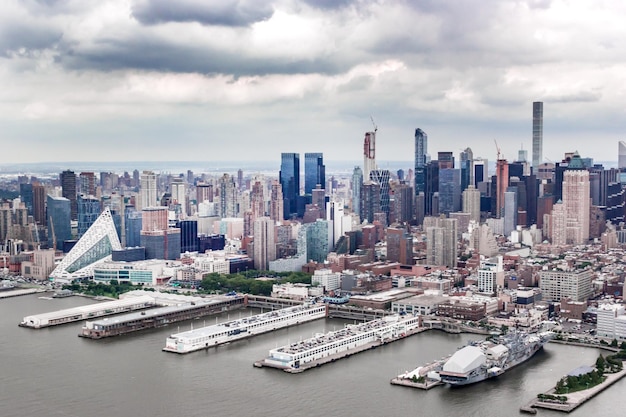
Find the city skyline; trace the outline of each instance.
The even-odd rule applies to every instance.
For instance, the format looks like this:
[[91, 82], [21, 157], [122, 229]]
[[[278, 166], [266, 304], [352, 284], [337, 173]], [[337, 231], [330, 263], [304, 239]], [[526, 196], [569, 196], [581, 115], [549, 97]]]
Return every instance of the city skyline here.
[[583, 1], [465, 2], [461, 5], [446, 2], [306, 1], [183, 0], [173, 4], [159, 0], [84, 2], [10, 1], [0, 16], [1, 80], [5, 88], [0, 99], [2, 132], [0, 142], [12, 152], [3, 152], [0, 164], [63, 161], [169, 160], [173, 151], [179, 160], [276, 160], [279, 152], [305, 153], [313, 147], [329, 161], [358, 160], [364, 133], [377, 127], [377, 159], [394, 161], [414, 152], [414, 130], [420, 128], [430, 137], [429, 154], [471, 147], [475, 156], [495, 160], [495, 138], [505, 158], [512, 161], [520, 148], [532, 151], [532, 102], [543, 101], [543, 160], [560, 161], [562, 144], [600, 161], [617, 161], [617, 143], [623, 139], [624, 49], [619, 43], [626, 6], [617, 3], [593, 4]]

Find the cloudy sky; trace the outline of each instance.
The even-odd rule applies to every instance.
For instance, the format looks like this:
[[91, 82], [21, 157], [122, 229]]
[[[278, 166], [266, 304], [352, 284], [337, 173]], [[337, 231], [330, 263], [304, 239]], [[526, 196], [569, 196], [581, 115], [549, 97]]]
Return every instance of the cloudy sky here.
[[377, 159], [411, 161], [414, 150], [413, 133], [418, 126], [429, 134], [429, 154], [471, 147], [475, 155], [495, 160], [495, 138], [507, 159], [516, 159], [519, 147], [531, 150], [532, 101], [544, 101], [544, 157], [559, 161], [564, 151], [577, 151], [598, 161], [616, 161], [618, 140], [626, 140], [626, 3], [612, 0], [528, 1], [476, 0], [378, 0], [3, 0], [0, 24], [0, 163], [54, 161], [279, 160], [281, 152], [323, 152], [327, 160], [360, 160], [364, 132], [373, 128], [371, 116], [378, 127]]

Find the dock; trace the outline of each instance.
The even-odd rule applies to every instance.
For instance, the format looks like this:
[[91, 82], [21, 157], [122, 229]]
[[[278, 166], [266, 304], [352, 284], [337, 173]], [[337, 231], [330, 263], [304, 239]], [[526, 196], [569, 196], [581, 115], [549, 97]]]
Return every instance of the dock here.
[[[440, 371], [445, 363], [450, 358], [451, 354], [449, 356], [417, 368], [412, 371], [409, 371], [399, 375], [389, 381], [393, 385], [403, 386], [417, 389], [428, 390], [434, 387], [444, 385], [441, 381], [438, 376], [428, 375], [432, 372], [436, 372]], [[419, 382], [418, 379], [422, 379], [422, 382]]]
[[267, 367], [279, 369], [289, 373], [298, 373], [371, 349], [393, 342], [426, 330], [425, 328], [419, 326], [420, 318], [412, 316], [405, 317], [393, 316], [383, 318], [360, 324], [349, 325], [338, 331], [334, 331], [324, 334], [318, 334], [311, 338], [285, 346], [270, 350], [268, 357], [254, 363], [257, 368]]
[[162, 327], [180, 321], [198, 318], [231, 310], [244, 307], [244, 296], [215, 296], [211, 298], [155, 308], [139, 312], [130, 313], [112, 318], [106, 318], [95, 321], [87, 321], [78, 336], [93, 339], [98, 339], [126, 334], [132, 332], [152, 328]]
[[181, 354], [214, 347], [237, 340], [254, 336], [282, 328], [323, 318], [328, 314], [326, 305], [303, 304], [259, 314], [180, 333], [172, 335], [166, 339], [166, 345], [164, 351]]
[[17, 288], [15, 289], [0, 291], [0, 299], [13, 297], [27, 295], [37, 293], [47, 292], [46, 291], [45, 289], [35, 288], [27, 288], [21, 289]]
[[[536, 414], [538, 409], [545, 409], [569, 413], [582, 405], [621, 379], [626, 375], [626, 369], [622, 369], [621, 371], [610, 374], [605, 374], [606, 380], [599, 384], [591, 388], [562, 395], [567, 397], [567, 401], [563, 402], [540, 400], [537, 397], [521, 407], [520, 411], [531, 414]], [[543, 394], [555, 395], [554, 388]]]
[[156, 304], [154, 297], [146, 296], [132, 297], [119, 300], [93, 304], [67, 309], [25, 317], [19, 326], [37, 329], [93, 318], [105, 316], [154, 307]]

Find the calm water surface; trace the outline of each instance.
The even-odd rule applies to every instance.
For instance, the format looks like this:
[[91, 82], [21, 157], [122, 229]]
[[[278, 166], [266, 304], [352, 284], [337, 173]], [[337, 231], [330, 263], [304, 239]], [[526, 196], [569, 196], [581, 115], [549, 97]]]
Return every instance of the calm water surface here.
[[[438, 387], [425, 391], [390, 385], [389, 380], [400, 373], [451, 353], [475, 335], [450, 335], [436, 331], [426, 332], [295, 376], [273, 369], [257, 369], [252, 366], [254, 361], [264, 358], [271, 348], [344, 326], [345, 320], [322, 320], [236, 342], [214, 349], [181, 356], [161, 351], [168, 334], [190, 328], [188, 323], [97, 341], [76, 337], [83, 323], [78, 323], [38, 330], [17, 327], [24, 316], [87, 304], [93, 301], [78, 297], [48, 300], [31, 295], [0, 300], [0, 327], [5, 334], [0, 340], [0, 416], [118, 416], [291, 416], [520, 416], [519, 407], [555, 384], [559, 377], [578, 366], [594, 363], [600, 350], [549, 344], [530, 361], [493, 380], [461, 388]], [[626, 392], [626, 378], [576, 410], [571, 416], [624, 416], [623, 407], [617, 407]], [[194, 328], [214, 323], [215, 319], [193, 321]], [[563, 414], [540, 410], [539, 416], [558, 416]], [[235, 312], [229, 317], [237, 318], [241, 313]], [[218, 318], [226, 321], [227, 314]]]

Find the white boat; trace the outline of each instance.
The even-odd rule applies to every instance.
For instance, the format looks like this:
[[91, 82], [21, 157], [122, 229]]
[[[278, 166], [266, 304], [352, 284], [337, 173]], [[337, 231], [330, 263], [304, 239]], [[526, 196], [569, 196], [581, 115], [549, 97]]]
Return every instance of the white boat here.
[[287, 308], [214, 325], [171, 335], [166, 341], [165, 351], [177, 353], [187, 353], [201, 349], [205, 349], [248, 337], [297, 324], [306, 322], [326, 317], [326, 305], [305, 304], [300, 306]]

